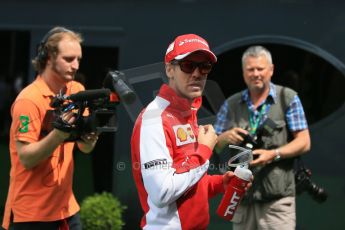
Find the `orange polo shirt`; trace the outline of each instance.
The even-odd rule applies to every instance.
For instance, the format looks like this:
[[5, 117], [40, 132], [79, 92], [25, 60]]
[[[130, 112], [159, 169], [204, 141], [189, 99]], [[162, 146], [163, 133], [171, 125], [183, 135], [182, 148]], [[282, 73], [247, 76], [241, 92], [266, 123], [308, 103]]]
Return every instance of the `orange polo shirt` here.
[[[3, 226], [6, 230], [9, 225], [11, 211], [13, 212], [14, 222], [49, 221], [54, 221], [66, 218], [73, 215], [79, 211], [79, 206], [74, 196], [72, 189], [74, 164], [73, 161], [73, 152], [74, 142], [70, 142], [62, 144], [52, 153], [50, 157], [42, 161], [35, 167], [31, 169], [25, 169], [19, 160], [15, 144], [17, 140], [30, 143], [38, 141], [48, 134], [50, 122], [45, 122], [44, 119], [48, 110], [53, 110], [50, 106], [51, 97], [55, 95], [46, 84], [40, 76], [35, 81], [26, 87], [18, 96], [13, 104], [11, 109], [12, 121], [10, 133], [10, 155], [11, 159], [10, 182], [3, 222]], [[74, 81], [67, 83], [67, 90], [66, 94], [72, 94], [85, 89], [80, 83]]]

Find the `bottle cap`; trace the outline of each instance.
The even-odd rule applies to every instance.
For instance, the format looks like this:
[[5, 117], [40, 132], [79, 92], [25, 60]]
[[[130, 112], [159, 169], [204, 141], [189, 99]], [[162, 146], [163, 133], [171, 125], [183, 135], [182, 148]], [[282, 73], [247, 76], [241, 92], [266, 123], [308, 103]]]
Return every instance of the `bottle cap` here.
[[242, 166], [237, 166], [234, 172], [235, 175], [240, 178], [247, 181], [251, 181], [250, 180], [252, 176], [252, 172], [248, 169]]

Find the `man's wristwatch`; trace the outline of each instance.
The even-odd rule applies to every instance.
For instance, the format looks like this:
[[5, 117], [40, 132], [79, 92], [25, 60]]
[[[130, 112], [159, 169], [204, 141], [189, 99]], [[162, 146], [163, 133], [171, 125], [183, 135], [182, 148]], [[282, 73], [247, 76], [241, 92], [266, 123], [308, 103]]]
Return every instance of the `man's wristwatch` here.
[[279, 149], [275, 149], [274, 151], [276, 155], [274, 158], [274, 161], [279, 161], [281, 159], [280, 150]]

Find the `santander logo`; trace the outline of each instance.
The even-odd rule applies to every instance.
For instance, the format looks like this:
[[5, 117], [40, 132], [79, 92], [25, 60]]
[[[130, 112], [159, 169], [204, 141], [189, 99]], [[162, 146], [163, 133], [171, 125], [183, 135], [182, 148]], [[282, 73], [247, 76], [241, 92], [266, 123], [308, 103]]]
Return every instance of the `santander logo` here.
[[181, 46], [182, 46], [187, 43], [195, 43], [193, 42], [201, 43], [207, 47], [208, 47], [208, 46], [207, 42], [204, 41], [196, 38], [194, 39], [185, 39], [182, 41], [180, 41], [178, 45]]

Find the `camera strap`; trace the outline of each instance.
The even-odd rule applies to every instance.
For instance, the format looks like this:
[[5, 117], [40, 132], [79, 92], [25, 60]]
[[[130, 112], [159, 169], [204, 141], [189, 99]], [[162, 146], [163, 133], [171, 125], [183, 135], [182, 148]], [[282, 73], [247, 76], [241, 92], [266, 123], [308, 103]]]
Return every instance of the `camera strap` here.
[[300, 169], [305, 169], [304, 163], [301, 157], [302, 156], [299, 156], [295, 157], [295, 165], [298, 171], [299, 168]]

